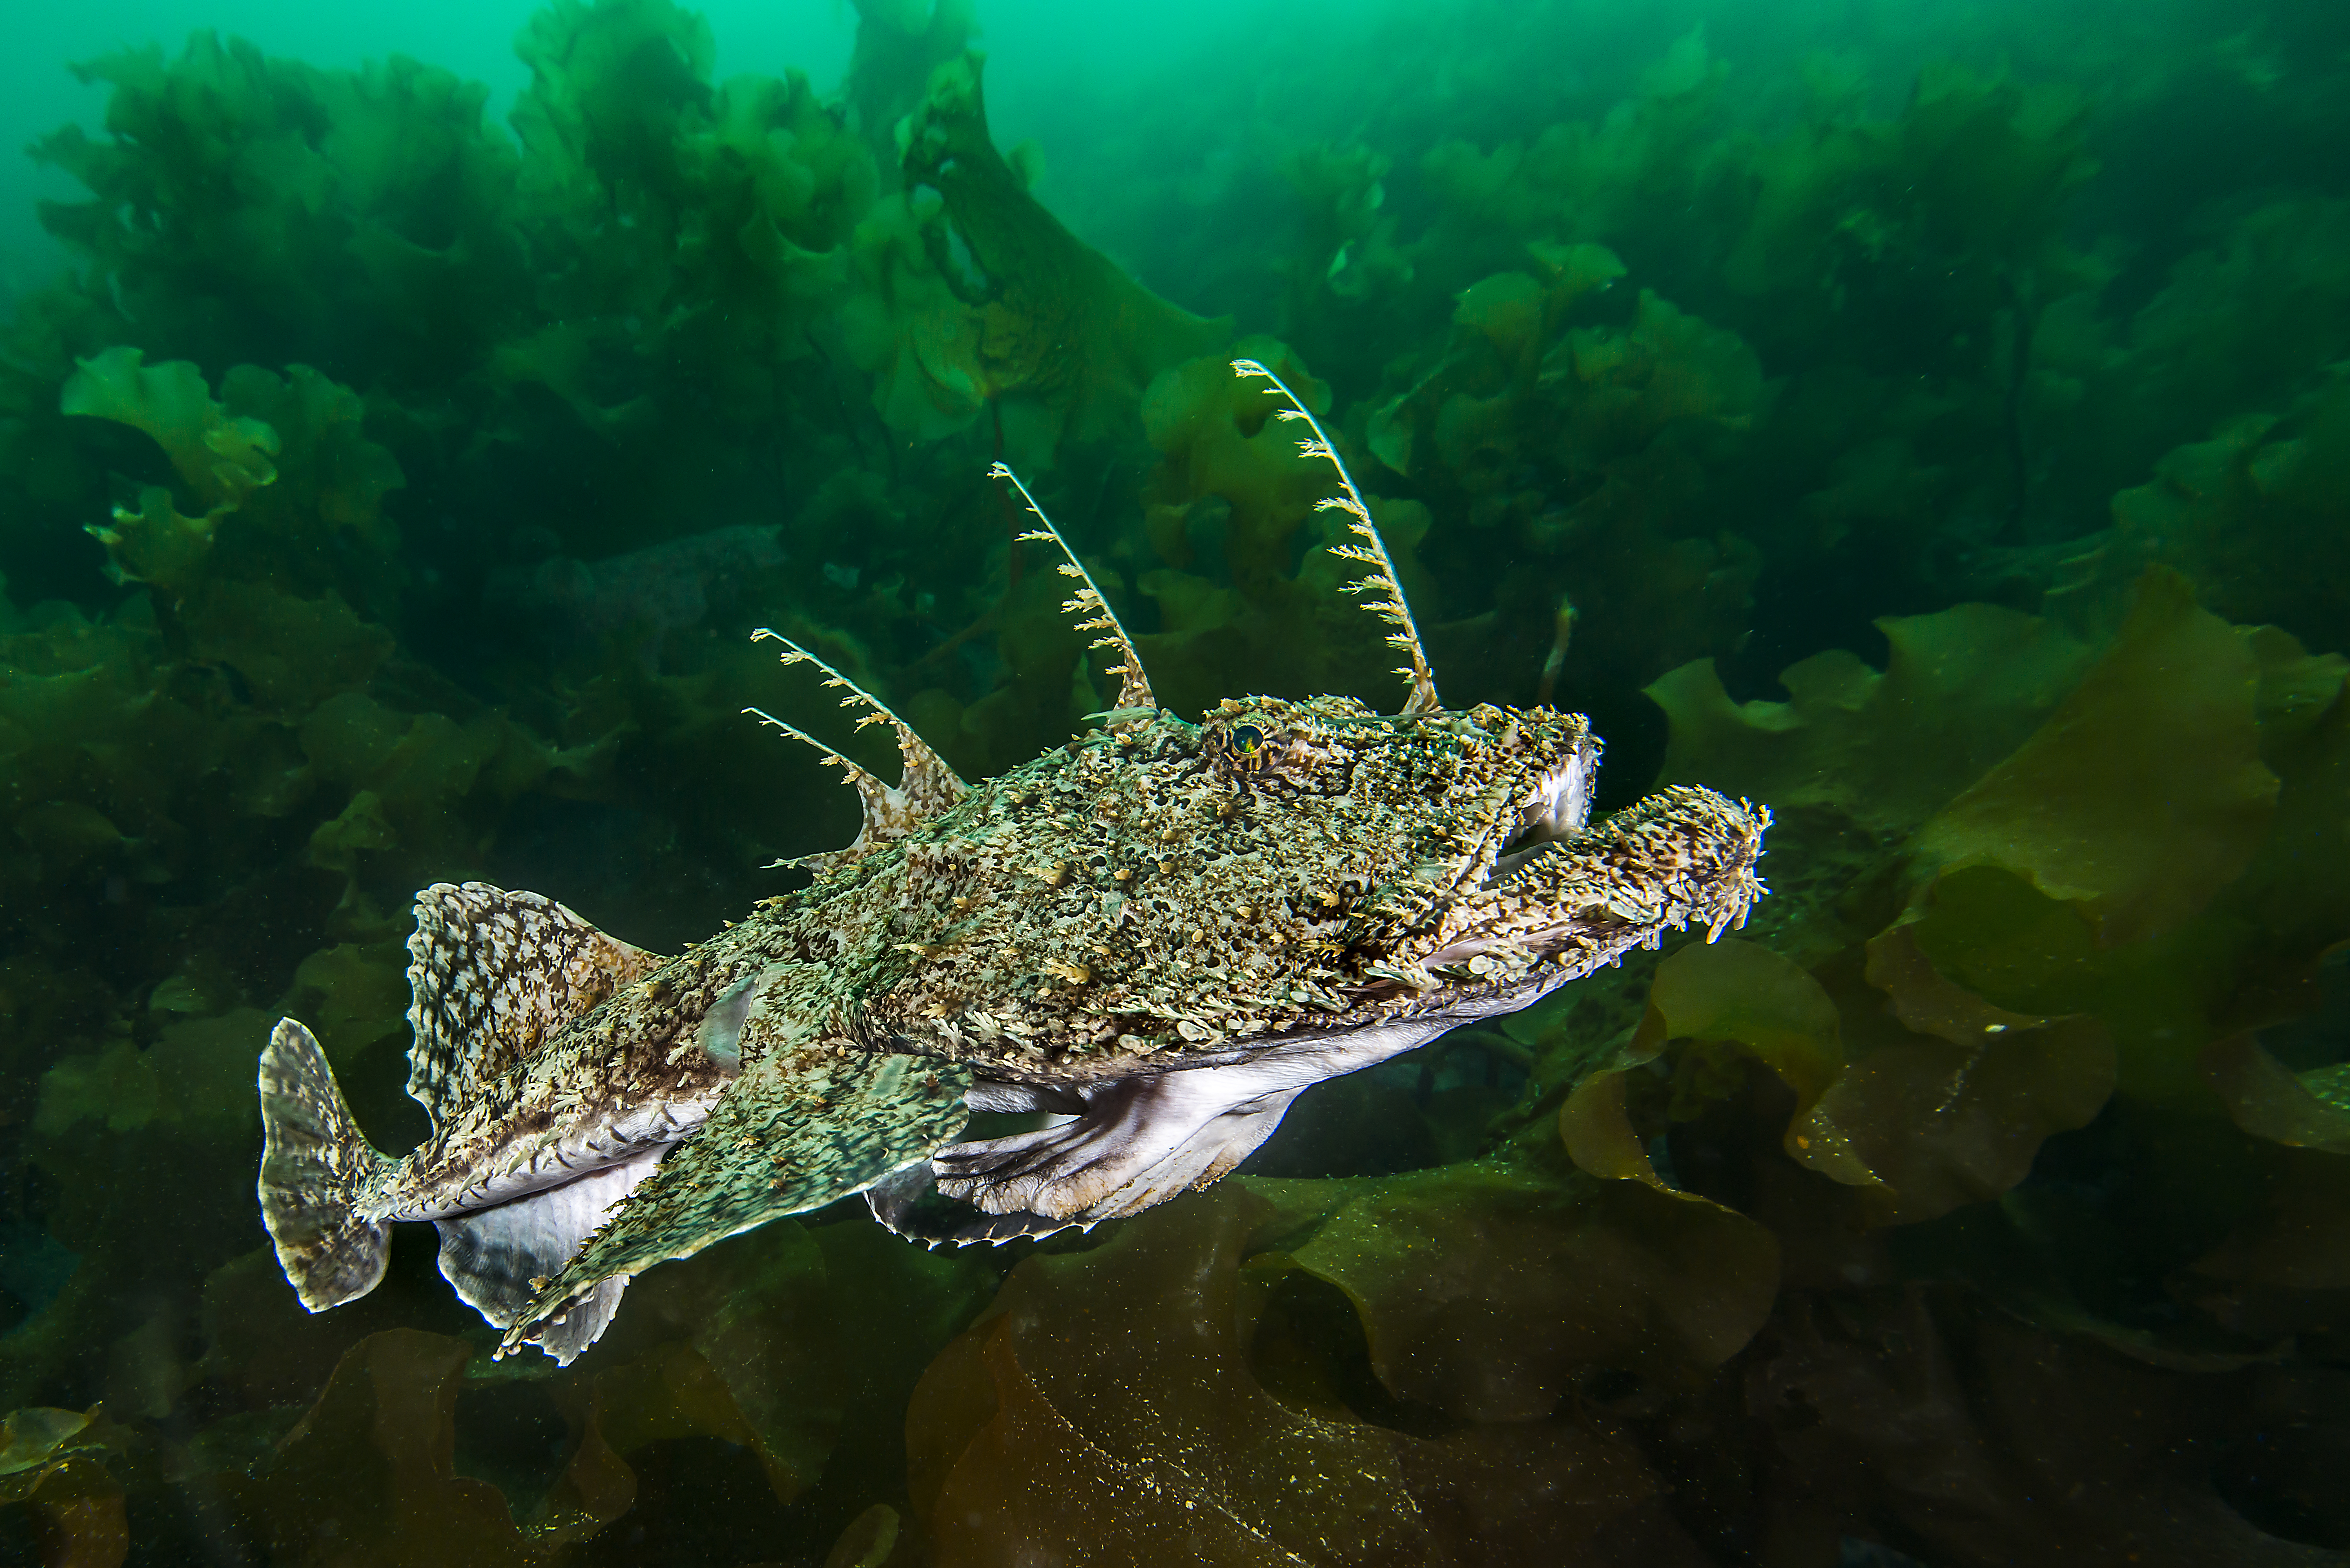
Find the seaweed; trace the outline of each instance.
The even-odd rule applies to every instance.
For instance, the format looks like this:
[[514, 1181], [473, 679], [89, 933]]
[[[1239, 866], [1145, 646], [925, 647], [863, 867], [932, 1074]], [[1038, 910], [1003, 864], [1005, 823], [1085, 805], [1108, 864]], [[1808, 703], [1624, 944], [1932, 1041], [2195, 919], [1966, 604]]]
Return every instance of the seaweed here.
[[[1642, 1339], [1642, 1311], [1661, 1311], [1688, 1329], [1694, 1361], [1719, 1361], [1753, 1331], [1772, 1272], [1767, 1238], [1748, 1245], [1738, 1277], [1677, 1302], [1674, 1277], [1709, 1254], [1710, 1228], [1654, 1233], [1603, 1195], [1583, 1203], [1544, 1184], [1474, 1173], [1450, 1178], [1454, 1199], [1522, 1246], [1583, 1229], [1599, 1248], [1657, 1259], [1661, 1277], [1618, 1282], [1562, 1266], [1534, 1280], [1505, 1270], [1447, 1300], [1407, 1286], [1388, 1257], [1356, 1258], [1343, 1219], [1358, 1206], [1368, 1227], [1414, 1212], [1409, 1190], [1334, 1194], [1322, 1183], [1221, 1189], [1082, 1255], [1033, 1258], [1014, 1272], [989, 1314], [946, 1349], [926, 1375], [909, 1412], [909, 1480], [941, 1563], [1011, 1562], [1034, 1540], [1084, 1540], [1100, 1563], [1503, 1562], [1520, 1553], [1565, 1552], [1589, 1562], [1682, 1561], [1689, 1544], [1661, 1510], [1661, 1484], [1614, 1432], [1575, 1413], [1544, 1421], [1551, 1401], [1510, 1381], [1523, 1334], [1582, 1288], [1598, 1295], [1593, 1337], [1559, 1352], [1554, 1377], [1627, 1354]], [[1324, 1259], [1362, 1310], [1375, 1381], [1344, 1395], [1346, 1338], [1313, 1333], [1315, 1297], [1286, 1283], [1313, 1254], [1263, 1246], [1341, 1201], [1314, 1237], [1331, 1236]], [[1440, 1384], [1447, 1400], [1482, 1417], [1400, 1431], [1392, 1403]], [[1416, 1227], [1389, 1243], [1409, 1254], [1430, 1244]], [[1467, 1387], [1439, 1368], [1480, 1373]]]
[[[2340, 29], [2303, 13], [2047, 20], [1924, 10], [1834, 56], [1774, 31], [1482, 4], [1284, 37], [1252, 22], [1243, 68], [1174, 57], [1058, 88], [1038, 150], [995, 146], [969, 5], [859, 0], [855, 58], [835, 90], [786, 66], [718, 81], [710, 23], [669, 0], [559, 0], [516, 43], [531, 79], [501, 127], [484, 87], [413, 59], [324, 70], [205, 32], [78, 66], [108, 107], [34, 149], [86, 194], [41, 208], [75, 265], [0, 323], [0, 1551], [54, 1560], [988, 1563], [1075, 1541], [1097, 1562], [1367, 1563], [2321, 1562], [2350, 1549], [2338, 1486], [2350, 1226], [2350, 389]], [[495, 1363], [415, 1248], [363, 1306], [302, 1314], [252, 1227], [252, 1053], [279, 1010], [311, 1017], [369, 1129], [402, 1143], [406, 901], [436, 879], [529, 885], [668, 950], [790, 886], [768, 863], [845, 842], [853, 806], [737, 711], [831, 711], [742, 640], [770, 622], [884, 696], [968, 775], [1060, 745], [1116, 700], [991, 464], [1020, 466], [1181, 713], [1250, 691], [1395, 697], [1378, 625], [1349, 600], [1325, 487], [1234, 357], [1277, 370], [1362, 480], [1451, 701], [1577, 707], [1613, 742], [1601, 806], [1659, 776], [1742, 792], [1774, 811], [1767, 898], [1743, 933], [1671, 948], [1302, 1101], [1250, 1175], [1092, 1236], [933, 1257], [845, 1212], [762, 1231], [647, 1279], [608, 1345], [560, 1375]]]
[[1149, 379], [1166, 366], [1219, 345], [1230, 324], [1203, 320], [1157, 298], [1066, 230], [1026, 189], [1026, 181], [995, 148], [987, 128], [980, 56], [970, 52], [934, 69], [922, 102], [906, 120], [901, 194], [878, 207], [858, 237], [863, 289], [848, 322], [858, 362], [877, 374], [876, 403], [890, 425], [932, 440], [965, 426], [984, 407], [993, 408], [998, 454], [1028, 470], [1050, 464], [1064, 437], [1096, 440], [1123, 424]]

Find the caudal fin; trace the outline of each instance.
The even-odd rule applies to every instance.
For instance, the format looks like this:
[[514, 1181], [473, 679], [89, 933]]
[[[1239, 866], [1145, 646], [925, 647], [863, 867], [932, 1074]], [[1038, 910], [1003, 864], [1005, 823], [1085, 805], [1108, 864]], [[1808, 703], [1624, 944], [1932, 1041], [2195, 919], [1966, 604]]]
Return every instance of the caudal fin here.
[[382, 1170], [392, 1163], [369, 1145], [351, 1116], [323, 1052], [307, 1027], [290, 1018], [280, 1020], [260, 1058], [258, 1083], [265, 1142], [258, 1184], [260, 1206], [281, 1266], [307, 1309], [315, 1313], [365, 1295], [380, 1282], [386, 1265], [390, 1225], [360, 1218], [354, 1206]]

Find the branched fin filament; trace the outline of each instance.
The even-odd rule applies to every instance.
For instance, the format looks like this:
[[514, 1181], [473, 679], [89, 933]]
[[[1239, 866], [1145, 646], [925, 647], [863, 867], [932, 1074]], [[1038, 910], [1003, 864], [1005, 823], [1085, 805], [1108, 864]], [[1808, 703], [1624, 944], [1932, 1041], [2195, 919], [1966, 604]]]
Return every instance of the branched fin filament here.
[[1297, 443], [1302, 455], [1326, 460], [1338, 475], [1343, 493], [1320, 500], [1316, 509], [1342, 512], [1357, 544], [1329, 545], [1332, 554], [1371, 568], [1348, 587], [1357, 596], [1373, 596], [1368, 607], [1390, 626], [1387, 642], [1403, 652], [1409, 661], [1394, 671], [1409, 682], [1411, 690], [1401, 711], [1405, 716], [1438, 711], [1441, 707], [1432, 670], [1388, 554], [1364, 498], [1329, 438], [1307, 407], [1281, 378], [1259, 361], [1243, 358], [1232, 361], [1232, 369], [1243, 379], [1260, 378], [1268, 381], [1288, 406], [1275, 412], [1283, 421], [1305, 421], [1313, 436]]
[[1066, 557], [1058, 571], [1079, 584], [1074, 597], [1064, 602], [1063, 609], [1076, 618], [1080, 630], [1105, 634], [1090, 643], [1091, 649], [1114, 649], [1120, 661], [1108, 671], [1122, 682], [1115, 706], [1121, 717], [1112, 720], [1113, 726], [1134, 722], [1158, 708], [1138, 651], [1081, 561], [1014, 471], [999, 461], [990, 470], [991, 477], [1009, 482], [1040, 526], [1019, 535], [1020, 541], [1052, 542]]
[[[760, 628], [752, 639], [780, 642], [785, 665], [810, 664], [822, 673], [825, 686], [846, 692], [839, 706], [858, 711], [858, 727], [885, 723], [894, 730], [902, 763], [901, 779], [894, 788], [806, 732], [754, 707], [743, 711], [769, 725], [808, 743], [843, 768], [863, 801], [865, 824], [858, 841], [843, 853], [853, 855], [877, 842], [904, 835], [920, 821], [956, 804], [967, 790], [942, 758], [891, 710], [822, 659], [771, 628]], [[804, 857], [811, 862], [830, 861], [835, 855]]]

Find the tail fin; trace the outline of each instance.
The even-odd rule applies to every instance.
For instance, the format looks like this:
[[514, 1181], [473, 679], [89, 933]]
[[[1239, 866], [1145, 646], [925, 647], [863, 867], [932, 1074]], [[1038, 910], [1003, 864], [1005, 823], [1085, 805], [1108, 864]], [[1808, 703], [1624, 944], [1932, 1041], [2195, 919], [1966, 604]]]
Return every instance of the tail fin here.
[[315, 1313], [362, 1296], [374, 1288], [385, 1272], [390, 1224], [359, 1219], [354, 1205], [390, 1161], [368, 1143], [350, 1114], [322, 1050], [306, 1026], [289, 1018], [280, 1020], [261, 1056], [258, 1084], [265, 1141], [257, 1188], [263, 1216], [283, 1270], [307, 1310]]

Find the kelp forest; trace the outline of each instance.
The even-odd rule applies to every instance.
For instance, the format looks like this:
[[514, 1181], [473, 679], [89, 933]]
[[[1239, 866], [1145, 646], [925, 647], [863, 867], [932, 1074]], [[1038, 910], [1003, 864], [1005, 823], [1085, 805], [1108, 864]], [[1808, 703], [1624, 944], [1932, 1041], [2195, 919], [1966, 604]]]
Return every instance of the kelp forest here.
[[[1118, 1565], [2313, 1568], [2350, 1560], [2350, 25], [2324, 5], [2004, 9], [1794, 48], [1750, 18], [1650, 28], [1599, 5], [1400, 11], [1116, 99], [1073, 95], [1016, 146], [990, 127], [986, 41], [969, 0], [854, 0], [855, 55], [822, 91], [787, 61], [718, 80], [712, 24], [671, 0], [554, 0], [515, 39], [529, 79], [510, 108], [426, 59], [322, 69], [206, 30], [74, 63], [106, 107], [29, 150], [81, 192], [38, 214], [73, 262], [0, 323], [0, 1558], [52, 1564]], [[885, 774], [891, 747], [749, 632], [772, 626], [890, 704], [966, 780], [988, 779], [1087, 732], [1118, 693], [999, 462], [1027, 483], [1134, 637], [1163, 706], [1188, 718], [1249, 693], [1402, 701], [1383, 626], [1353, 597], [1332, 485], [1236, 358], [1295, 388], [1362, 485], [1450, 702], [1582, 711], [1607, 742], [1599, 809], [1685, 782], [1770, 807], [1764, 898], [1742, 932], [1690, 936], [1305, 1096], [1239, 1175], [1139, 1216], [1040, 1241], [926, 1251], [843, 1201], [644, 1274], [606, 1338], [574, 1366], [515, 1355], [437, 1276], [430, 1232], [401, 1228], [382, 1289], [331, 1314], [303, 1312], [255, 1216], [255, 1056], [281, 1013], [309, 1021], [375, 1143], [400, 1153], [427, 1133], [406, 1080], [410, 900], [436, 881], [532, 888], [643, 947], [673, 953], [807, 880], [782, 863], [854, 838], [858, 802], [820, 755], [743, 715], [761, 708]]]

